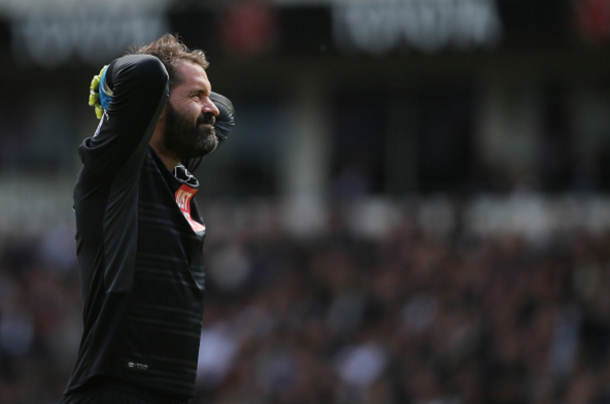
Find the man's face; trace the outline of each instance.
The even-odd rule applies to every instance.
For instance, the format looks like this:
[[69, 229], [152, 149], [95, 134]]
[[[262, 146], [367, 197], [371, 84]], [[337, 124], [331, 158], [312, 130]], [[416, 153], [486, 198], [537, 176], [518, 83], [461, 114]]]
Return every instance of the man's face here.
[[163, 139], [164, 145], [167, 150], [174, 153], [181, 160], [203, 156], [212, 152], [216, 149], [218, 142], [213, 125], [215, 117], [220, 113], [209, 97], [211, 86], [204, 69], [200, 66], [189, 63], [184, 63], [175, 67], [180, 80], [171, 90], [165, 113], [165, 129]]

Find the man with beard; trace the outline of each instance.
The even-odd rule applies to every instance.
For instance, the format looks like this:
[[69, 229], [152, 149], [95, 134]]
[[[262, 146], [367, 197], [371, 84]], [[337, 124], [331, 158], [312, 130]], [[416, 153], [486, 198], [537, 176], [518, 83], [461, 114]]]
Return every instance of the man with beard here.
[[202, 322], [204, 283], [203, 244], [206, 228], [195, 200], [199, 181], [190, 173], [204, 156], [214, 151], [220, 142], [224, 141], [233, 122], [233, 107], [228, 99], [212, 92], [206, 71], [208, 63], [203, 52], [189, 49], [172, 35], [166, 35], [158, 40], [112, 62], [92, 83], [92, 104], [96, 104], [98, 93], [100, 104], [96, 109], [101, 121], [94, 136], [84, 140], [79, 149], [82, 166], [74, 190], [77, 250], [84, 309], [84, 328], [77, 361], [61, 403], [186, 403], [193, 395]]

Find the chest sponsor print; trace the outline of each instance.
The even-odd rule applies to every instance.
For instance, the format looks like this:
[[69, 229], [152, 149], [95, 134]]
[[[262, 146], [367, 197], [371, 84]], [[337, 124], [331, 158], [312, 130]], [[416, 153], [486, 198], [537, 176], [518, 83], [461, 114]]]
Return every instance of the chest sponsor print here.
[[202, 232], [206, 229], [204, 225], [194, 220], [191, 216], [191, 204], [190, 204], [192, 197], [196, 194], [197, 190], [188, 186], [189, 185], [184, 184], [176, 191], [175, 196], [176, 202], [182, 213], [193, 230], [198, 233]]

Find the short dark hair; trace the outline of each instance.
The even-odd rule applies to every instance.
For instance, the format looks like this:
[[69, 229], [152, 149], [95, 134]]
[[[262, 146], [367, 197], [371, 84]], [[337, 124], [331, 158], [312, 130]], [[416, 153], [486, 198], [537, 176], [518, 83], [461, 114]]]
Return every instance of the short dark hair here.
[[180, 83], [180, 77], [177, 76], [176, 70], [176, 66], [181, 63], [190, 63], [201, 66], [204, 70], [210, 65], [204, 52], [197, 49], [191, 50], [183, 43], [177, 35], [166, 34], [155, 41], [137, 48], [130, 53], [135, 54], [145, 54], [152, 55], [160, 59], [166, 68], [169, 75], [170, 84], [170, 88]]

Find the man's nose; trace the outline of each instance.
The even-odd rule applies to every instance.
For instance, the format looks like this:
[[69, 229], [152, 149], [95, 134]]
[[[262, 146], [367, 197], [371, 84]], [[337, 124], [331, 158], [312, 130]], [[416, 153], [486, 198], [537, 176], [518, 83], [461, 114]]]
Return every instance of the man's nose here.
[[203, 104], [202, 108], [202, 112], [211, 114], [216, 117], [220, 114], [220, 112], [216, 106], [211, 100], [212, 99], [207, 98], [206, 102]]

